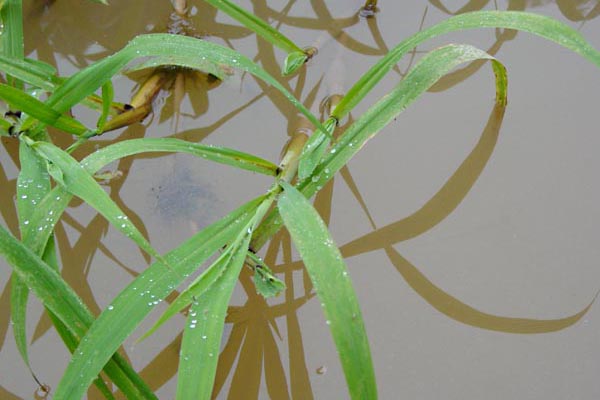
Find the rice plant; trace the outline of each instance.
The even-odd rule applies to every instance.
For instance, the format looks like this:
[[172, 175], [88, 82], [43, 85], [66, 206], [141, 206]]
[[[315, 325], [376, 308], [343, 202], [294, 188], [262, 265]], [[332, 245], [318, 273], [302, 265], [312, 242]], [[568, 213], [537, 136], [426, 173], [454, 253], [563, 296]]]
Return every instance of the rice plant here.
[[[441, 78], [463, 64], [488, 60], [495, 80], [496, 111], [502, 113], [507, 101], [507, 71], [500, 61], [480, 49], [464, 44], [448, 44], [426, 53], [387, 94], [342, 130], [339, 125], [395, 65], [422, 43], [451, 32], [485, 28], [503, 28], [529, 32], [567, 48], [600, 67], [600, 55], [579, 32], [549, 17], [518, 11], [479, 11], [457, 15], [408, 37], [387, 52], [348, 91], [331, 102], [323, 118], [318, 117], [282, 83], [282, 77], [300, 73], [308, 61], [320, 57], [313, 48], [299, 46], [258, 16], [227, 0], [206, 0], [207, 6], [215, 7], [284, 52], [280, 76], [273, 76], [246, 55], [198, 37], [171, 33], [144, 34], [131, 39], [123, 48], [69, 76], [57, 76], [55, 69], [42, 61], [23, 56], [24, 27], [21, 0], [2, 1], [0, 14], [4, 29], [1, 39], [0, 65], [5, 83], [0, 83], [0, 98], [6, 105], [0, 123], [0, 134], [19, 142], [20, 170], [16, 187], [19, 233], [0, 225], [0, 253], [12, 268], [11, 314], [17, 346], [25, 363], [29, 365], [25, 318], [30, 291], [43, 303], [72, 358], [59, 384], [53, 391], [53, 399], [81, 399], [93, 383], [108, 400], [115, 395], [100, 375], [101, 371], [130, 399], [153, 399], [157, 397], [117, 350], [149, 314], [177, 288], [181, 292], [146, 335], [150, 335], [173, 316], [185, 310], [188, 316], [182, 334], [176, 399], [211, 399], [229, 301], [244, 264], [253, 269], [256, 291], [266, 298], [281, 294], [287, 287], [257, 254], [280, 229], [286, 228], [303, 262], [330, 329], [345, 374], [348, 393], [352, 399], [377, 399], [377, 386], [366, 331], [359, 304], [343, 258], [321, 217], [309, 201], [384, 127]], [[222, 148], [170, 137], [127, 139], [96, 149], [79, 160], [71, 155], [92, 138], [142, 119], [148, 114], [153, 96], [168, 77], [168, 71], [178, 68], [197, 71], [223, 82], [236, 70], [249, 74], [280, 93], [308, 122], [314, 132], [310, 137], [301, 132], [293, 135], [280, 160], [267, 160], [239, 149]], [[271, 177], [273, 183], [262, 194], [208, 226], [164, 255], [157, 251], [131, 217], [100, 187], [98, 174], [107, 164], [138, 153], [187, 153], [217, 163]], [[54, 240], [54, 229], [74, 196], [90, 205], [127, 239], [132, 241], [154, 261], [122, 290], [97, 317], [60, 275]], [[114, 99], [112, 81], [118, 74], [150, 68], [154, 71], [133, 99]], [[97, 112], [97, 121], [91, 128], [68, 112], [79, 104]], [[533, 331], [542, 332], [565, 328], [576, 321], [582, 314], [555, 324], [524, 324]], [[384, 4], [369, 0], [359, 12], [364, 17], [373, 17]], [[176, 12], [185, 14], [186, 2], [176, 2]], [[57, 146], [56, 134], [69, 146]]]

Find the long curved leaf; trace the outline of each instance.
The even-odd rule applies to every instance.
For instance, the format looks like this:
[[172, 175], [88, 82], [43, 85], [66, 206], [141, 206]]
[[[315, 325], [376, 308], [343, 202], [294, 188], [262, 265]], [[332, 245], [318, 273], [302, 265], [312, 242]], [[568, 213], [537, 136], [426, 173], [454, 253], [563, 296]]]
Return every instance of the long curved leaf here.
[[[13, 268], [14, 272], [21, 278], [47, 308], [62, 321], [76, 339], [80, 341], [95, 318], [77, 295], [55, 270], [49, 266], [35, 254], [9, 233], [4, 227], [0, 225], [0, 253]], [[147, 399], [157, 399], [145, 384], [138, 377], [135, 381], [130, 378], [135, 377], [135, 373], [118, 354], [111, 360], [106, 359], [103, 365], [105, 371], [114, 381], [126, 384], [123, 388], [124, 393], [130, 393], [132, 398]], [[99, 371], [91, 378], [93, 380]]]
[[82, 397], [87, 388], [106, 362], [145, 317], [171, 292], [188, 276], [216, 251], [233, 240], [239, 233], [254, 217], [254, 212], [264, 198], [259, 197], [236, 210], [217, 222], [198, 233], [178, 247], [164, 256], [173, 269], [167, 269], [162, 263], [155, 263], [148, 268], [123, 290], [102, 313], [94, 323], [77, 349], [54, 394], [55, 398], [78, 399]]
[[176, 400], [199, 400], [211, 398], [217, 366], [219, 352], [228, 304], [245, 259], [252, 231], [241, 231], [242, 238], [237, 240], [232, 247], [231, 256], [223, 267], [222, 273], [214, 284], [192, 303], [187, 319], [181, 346]]
[[34, 142], [29, 145], [40, 155], [51, 163], [56, 169], [49, 169], [50, 173], [57, 182], [70, 192], [78, 196], [104, 216], [114, 227], [136, 243], [142, 249], [162, 262], [162, 257], [147, 241], [141, 233], [123, 212], [85, 169], [76, 160], [63, 150], [47, 142]]
[[600, 67], [600, 52], [593, 48], [578, 31], [552, 18], [537, 14], [517, 11], [478, 11], [454, 16], [438, 24], [417, 33], [403, 41], [393, 49], [356, 82], [332, 112], [332, 116], [340, 120], [358, 104], [365, 96], [394, 66], [405, 54], [426, 40], [440, 36], [450, 32], [484, 28], [498, 28], [513, 29], [528, 32], [542, 37], [569, 49], [581, 55], [593, 63]]
[[[46, 104], [59, 112], [65, 112], [87, 96], [92, 94], [105, 83], [131, 62], [140, 58], [157, 58], [166, 65], [175, 65], [204, 70], [220, 77], [226, 76], [230, 68], [238, 69], [252, 74], [277, 89], [303, 114], [319, 129], [323, 129], [317, 118], [280, 83], [263, 69], [242, 54], [228, 48], [196, 38], [169, 34], [150, 34], [138, 36], [131, 41], [120, 51], [76, 73], [57, 88], [47, 101]], [[29, 128], [35, 123], [32, 119], [23, 123], [23, 129]]]
[[356, 399], [377, 399], [377, 390], [368, 341], [358, 302], [342, 256], [330, 236], [327, 227], [311, 204], [297, 189], [282, 181], [284, 191], [280, 196], [278, 202], [279, 211], [308, 272], [320, 301], [338, 351], [351, 398]]
[[105, 165], [112, 161], [123, 157], [146, 152], [176, 152], [187, 153], [213, 161], [251, 171], [273, 176], [277, 175], [277, 165], [270, 162], [259, 157], [246, 153], [227, 148], [220, 147], [195, 143], [173, 138], [142, 138], [122, 141], [106, 147], [94, 153], [94, 154], [81, 162], [87, 168], [97, 169], [91, 165], [91, 161], [98, 164]]

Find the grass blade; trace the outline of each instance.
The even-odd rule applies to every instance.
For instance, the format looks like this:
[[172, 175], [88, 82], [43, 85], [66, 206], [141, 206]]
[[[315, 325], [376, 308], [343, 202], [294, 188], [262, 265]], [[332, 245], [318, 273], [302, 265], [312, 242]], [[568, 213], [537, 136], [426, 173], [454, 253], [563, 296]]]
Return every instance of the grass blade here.
[[370, 139], [444, 75], [461, 64], [481, 59], [490, 60], [495, 74], [496, 92], [496, 104], [506, 105], [507, 85], [506, 69], [491, 56], [483, 51], [469, 45], [448, 45], [432, 51], [423, 57], [409, 72], [399, 84], [366, 112], [347, 129], [314, 172], [312, 179], [305, 180], [298, 186], [307, 197], [312, 196], [321, 187], [359, 151], [366, 143]]
[[91, 162], [105, 165], [114, 160], [128, 156], [145, 152], [179, 152], [191, 154], [212, 161], [271, 176], [277, 175], [277, 166], [271, 162], [247, 153], [241, 152], [231, 149], [208, 145], [204, 145], [173, 138], [141, 138], [122, 141], [104, 148], [96, 152], [81, 163], [88, 168], [97, 169], [91, 165]]
[[60, 130], [79, 136], [89, 130], [78, 121], [68, 116], [56, 111], [46, 104], [40, 101], [34, 97], [20, 90], [4, 84], [0, 84], [0, 97], [14, 108], [24, 112], [31, 117], [36, 119], [47, 125], [53, 126]]
[[270, 25], [252, 13], [227, 0], [204, 0], [209, 4], [227, 14], [270, 43], [288, 53], [283, 70], [283, 75], [289, 75], [295, 71], [307, 61], [308, 55], [292, 41], [275, 28]]
[[600, 53], [592, 47], [578, 31], [552, 18], [536, 14], [516, 11], [478, 11], [454, 16], [434, 26], [419, 32], [403, 41], [393, 49], [356, 82], [332, 112], [332, 116], [340, 120], [348, 114], [371, 90], [394, 66], [403, 56], [424, 41], [450, 32], [484, 28], [498, 28], [513, 29], [528, 32], [542, 37], [569, 49], [581, 55], [593, 63], [600, 67]]
[[25, 59], [21, 60], [7, 56], [0, 55], [0, 70], [24, 82], [47, 91], [53, 91], [56, 85], [56, 78], [53, 76], [55, 72], [46, 68], [39, 63], [35, 63], [35, 60]]
[[[29, 217], [37, 204], [50, 189], [50, 180], [44, 164], [37, 156], [25, 143], [21, 142], [19, 146], [19, 159], [21, 167], [17, 180], [17, 205], [19, 224], [23, 242], [27, 246], [29, 240], [26, 227], [29, 223]], [[17, 274], [13, 274], [11, 281], [11, 297], [10, 302], [13, 333], [18, 350], [27, 367], [31, 370], [28, 354], [26, 327], [27, 304], [29, 295], [29, 291], [27, 285]]]
[[[0, 54], [13, 59], [22, 60], [24, 57], [23, 19], [22, 12], [22, 0], [4, 0], [0, 6], [0, 21], [4, 25], [4, 29], [0, 37]], [[10, 75], [8, 78], [9, 83], [13, 83]], [[12, 86], [22, 87], [21, 83]]]
[[181, 400], [199, 400], [211, 398], [218, 361], [218, 357], [228, 305], [248, 250], [251, 232], [243, 229], [240, 237], [232, 247], [231, 256], [224, 267], [221, 275], [211, 287], [193, 302], [188, 315], [181, 346], [176, 399]]
[[[468, 45], [449, 45], [432, 51], [425, 56], [413, 67], [399, 84], [351, 125], [340, 137], [335, 145], [326, 156], [312, 174], [311, 178], [303, 180], [298, 184], [298, 188], [306, 197], [310, 198], [334, 176], [366, 143], [370, 139], [445, 74], [462, 63], [482, 58], [491, 60], [496, 79], [496, 102], [500, 104], [506, 104], [507, 79], [504, 67], [485, 52]], [[280, 217], [274, 211], [266, 217], [266, 222], [257, 231], [255, 245], [259, 247], [281, 227], [282, 222]]]
[[260, 197], [244, 205], [221, 220], [198, 233], [178, 247], [164, 256], [172, 267], [172, 271], [160, 263], [155, 263], [148, 268], [123, 290], [102, 313], [89, 330], [85, 340], [81, 342], [55, 392], [55, 398], [74, 399], [80, 398], [104, 364], [138, 325], [151, 311], [163, 299], [202, 263], [216, 251], [236, 238], [241, 229], [254, 217], [255, 211], [264, 198]]
[[309, 274], [321, 303], [341, 360], [351, 398], [356, 399], [377, 399], [377, 390], [368, 341], [358, 302], [343, 259], [338, 249], [333, 242], [325, 225], [318, 213], [303, 195], [290, 185], [282, 181], [284, 191], [278, 199], [278, 207], [285, 224]]
[[[550, 17], [525, 12], [511, 11], [479, 11], [454, 16], [434, 26], [419, 32], [403, 41], [382, 58], [352, 86], [332, 112], [331, 116], [340, 122], [374, 87], [396, 64], [403, 56], [421, 43], [425, 41], [450, 32], [481, 28], [501, 28], [521, 30], [540, 36], [554, 42], [579, 54], [600, 67], [600, 53], [592, 47], [578, 31]], [[307, 159], [313, 153], [307, 150], [301, 161], [300, 176], [304, 177], [314, 164]], [[312, 142], [322, 143], [324, 132], [316, 132], [316, 137]]]
[[142, 249], [162, 262], [163, 258], [146, 240], [142, 234], [94, 179], [74, 158], [59, 148], [47, 142], [33, 142], [28, 144], [41, 156], [50, 162], [56, 169], [49, 169], [50, 173], [57, 182], [64, 186], [66, 190], [79, 197], [103, 215], [114, 227], [136, 243]]
[[[92, 94], [128, 64], [134, 60], [145, 57], [158, 58], [166, 65], [175, 65], [194, 68], [210, 66], [211, 70], [206, 71], [220, 76], [230, 68], [238, 69], [249, 73], [264, 81], [278, 90], [303, 114], [319, 129], [323, 128], [317, 118], [280, 83], [263, 69], [241, 54], [228, 48], [200, 39], [178, 35], [162, 34], [139, 35], [120, 51], [80, 71], [68, 79], [51, 95], [46, 104], [59, 112], [65, 112], [86, 97]], [[33, 122], [27, 120], [23, 126], [24, 130], [32, 126]]]
[[[81, 300], [65, 282], [60, 275], [9, 233], [4, 227], [0, 226], [0, 253], [13, 268], [14, 272], [19, 276], [36, 295], [39, 300], [66, 326], [77, 341], [81, 340], [94, 318]], [[105, 371], [117, 385], [122, 388], [124, 393], [129, 393], [128, 398], [157, 399], [149, 389], [119, 355], [115, 355], [114, 359], [104, 366]], [[135, 377], [133, 380], [127, 377]], [[55, 398], [60, 398], [55, 394]]]

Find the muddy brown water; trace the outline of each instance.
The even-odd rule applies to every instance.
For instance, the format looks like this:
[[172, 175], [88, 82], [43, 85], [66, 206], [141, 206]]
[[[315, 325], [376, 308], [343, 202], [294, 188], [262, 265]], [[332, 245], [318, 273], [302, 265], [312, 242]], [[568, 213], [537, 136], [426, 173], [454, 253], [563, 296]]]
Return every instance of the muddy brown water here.
[[[597, 120], [600, 88], [600, 70], [573, 53], [529, 34], [484, 30], [450, 35], [423, 44], [420, 52], [451, 42], [471, 43], [494, 54], [509, 68], [509, 102], [503, 120], [493, 106], [493, 79], [489, 65], [465, 67], [438, 84], [377, 135], [315, 199], [347, 261], [365, 318], [381, 399], [592, 399], [600, 397], [600, 311], [595, 303], [581, 316], [600, 288], [599, 203], [600, 138]], [[327, 399], [348, 397], [343, 375], [328, 328], [288, 238], [278, 234], [265, 254], [290, 289], [269, 302], [256, 294], [247, 274], [243, 274], [229, 310], [214, 396], [223, 399]], [[580, 30], [596, 49], [600, 48], [599, 1], [461, 1], [382, 1], [375, 20], [355, 17], [361, 1], [259, 1], [239, 3], [267, 19], [300, 44], [318, 46], [319, 52], [303, 73], [287, 81], [290, 88], [315, 113], [325, 97], [345, 90], [389, 48], [404, 38], [455, 13], [481, 9], [525, 10], [552, 16]], [[196, 74], [187, 74], [176, 83], [177, 90], [161, 93], [154, 103], [154, 113], [143, 122], [106, 135], [80, 149], [79, 156], [114, 141], [130, 138], [171, 136], [240, 149], [274, 161], [297, 121], [295, 110], [271, 90], [266, 90], [250, 77], [239, 75], [215, 87]], [[198, 230], [269, 187], [270, 179], [181, 155], [129, 158], [107, 168], [124, 174], [106, 185], [112, 196], [146, 232], [152, 244], [164, 253]], [[121, 48], [136, 34], [164, 31], [171, 21], [171, 3], [115, 2], [109, 8], [78, 0], [25, 1], [26, 54], [56, 65], [61, 75], [67, 75]], [[56, 232], [64, 276], [96, 314], [148, 263], [141, 252], [86, 206], [74, 201]], [[178, 351], [184, 316], [178, 316], [147, 341], [135, 342], [164, 308], [162, 304], [123, 345], [128, 358], [161, 399], [174, 398]], [[218, 43], [229, 44], [275, 74], [284, 56], [203, 3], [193, 2], [187, 28]], [[0, 260], [0, 398], [31, 399], [37, 387], [17, 353], [10, 327], [8, 305], [10, 268]], [[32, 299], [28, 322], [32, 366], [42, 381], [55, 388], [70, 358], [39, 303]], [[1, 198], [3, 225], [15, 229], [14, 199], [16, 142], [2, 138]], [[356, 117], [393, 86], [409, 65], [408, 56], [352, 114]], [[115, 78], [116, 99], [126, 102], [144, 75]], [[75, 114], [93, 125], [93, 115], [77, 107]], [[568, 326], [555, 332], [531, 333]], [[91, 390], [87, 398], [101, 398]]]

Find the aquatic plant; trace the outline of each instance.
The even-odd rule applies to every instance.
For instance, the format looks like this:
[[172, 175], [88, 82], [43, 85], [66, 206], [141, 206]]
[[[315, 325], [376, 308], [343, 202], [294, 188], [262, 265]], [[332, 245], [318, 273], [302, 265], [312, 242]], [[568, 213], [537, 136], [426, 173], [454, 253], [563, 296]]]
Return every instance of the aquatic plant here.
[[[177, 391], [177, 399], [211, 398], [224, 323], [232, 291], [245, 264], [253, 268], [256, 291], [268, 298], [285, 290], [285, 286], [256, 253], [284, 225], [301, 256], [324, 313], [340, 357], [350, 396], [356, 399], [377, 398], [377, 389], [367, 337], [359, 305], [343, 260], [324, 222], [309, 201], [369, 140], [442, 77], [462, 64], [480, 60], [489, 61], [495, 76], [496, 108], [501, 113], [507, 102], [507, 75], [504, 66], [492, 56], [468, 44], [450, 44], [430, 51], [415, 64], [392, 90], [336, 136], [336, 128], [401, 58], [425, 41], [455, 31], [483, 28], [517, 29], [541, 36], [575, 52], [600, 67], [600, 55], [577, 31], [548, 17], [522, 12], [481, 11], [458, 15], [407, 38], [388, 52], [343, 95], [331, 104], [324, 120], [319, 119], [276, 78], [240, 52], [198, 38], [172, 34], [146, 34], [132, 39], [124, 48], [68, 77], [58, 77], [53, 67], [39, 60], [24, 57], [21, 1], [5, 0], [0, 13], [4, 26], [0, 62], [6, 83], [0, 83], [0, 98], [9, 106], [0, 120], [0, 134], [19, 140], [20, 171], [16, 189], [20, 239], [0, 225], [0, 252], [13, 269], [11, 308], [15, 338], [23, 359], [29, 366], [25, 327], [28, 294], [31, 290], [47, 309], [58, 332], [74, 356], [54, 394], [55, 399], [80, 399], [93, 382], [109, 400], [114, 395], [99, 375], [102, 370], [128, 398], [157, 398], [117, 350], [147, 316], [161, 302], [206, 263], [210, 265], [180, 292], [147, 336], [172, 316], [188, 308], [181, 347]], [[235, 149], [215, 147], [173, 138], [148, 138], [124, 140], [97, 150], [78, 160], [70, 154], [90, 139], [143, 118], [148, 112], [148, 102], [115, 103], [111, 80], [127, 67], [129, 71], [150, 68], [190, 68], [225, 81], [234, 69], [248, 73], [280, 92], [316, 129], [310, 137], [298, 132], [291, 140], [279, 164]], [[273, 184], [262, 194], [208, 226], [166, 254], [159, 254], [124, 210], [99, 186], [97, 173], [107, 164], [131, 155], [152, 152], [187, 153], [219, 163], [273, 177]], [[98, 211], [116, 229], [138, 246], [155, 261], [118, 294], [96, 318], [58, 272], [53, 230], [72, 198], [77, 197]], [[315, 53], [313, 49], [298, 46], [260, 18], [227, 0], [206, 2], [231, 16], [256, 34], [286, 52], [281, 75], [296, 74]], [[96, 125], [90, 128], [67, 112], [79, 103], [99, 112]], [[55, 145], [46, 128], [53, 127], [72, 142], [64, 148]], [[376, 11], [376, 2], [368, 1], [362, 9], [370, 15]], [[152, 93], [159, 83], [144, 86]], [[576, 321], [573, 317], [559, 327]], [[153, 95], [139, 95], [150, 101]]]

